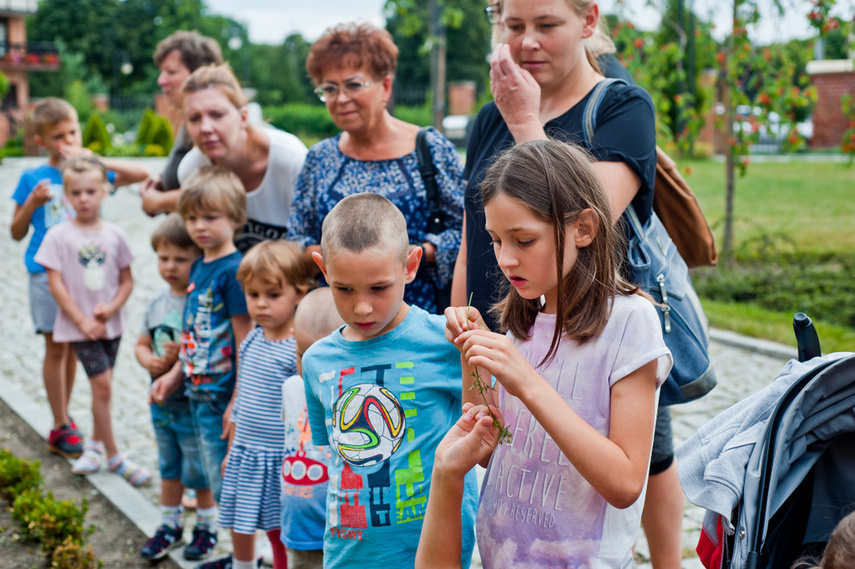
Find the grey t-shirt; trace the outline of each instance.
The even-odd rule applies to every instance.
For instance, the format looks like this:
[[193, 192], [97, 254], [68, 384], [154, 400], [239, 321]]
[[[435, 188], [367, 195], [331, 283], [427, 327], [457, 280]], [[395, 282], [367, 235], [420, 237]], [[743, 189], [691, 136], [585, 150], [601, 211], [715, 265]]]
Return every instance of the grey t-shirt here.
[[[155, 355], [163, 356], [163, 345], [170, 341], [180, 342], [181, 336], [186, 295], [178, 296], [173, 295], [170, 288], [164, 288], [155, 293], [148, 302], [141, 327], [140, 333], [146, 335], [152, 339], [152, 350]], [[167, 398], [163, 405], [170, 407], [186, 407], [189, 403], [183, 388], [179, 389]]]

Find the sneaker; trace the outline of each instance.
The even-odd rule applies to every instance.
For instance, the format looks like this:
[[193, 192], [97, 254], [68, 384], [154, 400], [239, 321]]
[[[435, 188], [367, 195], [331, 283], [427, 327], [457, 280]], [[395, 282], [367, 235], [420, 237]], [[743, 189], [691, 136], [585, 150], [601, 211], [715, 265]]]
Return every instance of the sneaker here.
[[[203, 525], [196, 525], [193, 530], [193, 537], [191, 543], [184, 549], [184, 558], [190, 560], [201, 560], [206, 559], [218, 542], [217, 533], [210, 531], [208, 527]], [[227, 560], [231, 563], [231, 557]], [[206, 566], [210, 564], [203, 564]], [[220, 567], [216, 565], [213, 567]]]
[[[233, 566], [232, 555], [209, 562], [197, 565], [195, 569], [232, 569]], [[256, 567], [263, 567], [263, 562], [260, 557], [256, 562]]]
[[161, 525], [157, 530], [154, 536], [148, 540], [141, 550], [141, 558], [151, 560], [157, 560], [167, 555], [169, 551], [184, 544], [183, 533], [183, 527], [172, 527], [165, 525]]
[[48, 438], [47, 447], [49, 451], [63, 456], [69, 458], [79, 458], [83, 452], [84, 446], [82, 438], [78, 432], [68, 425], [63, 425], [57, 429], [51, 430]]

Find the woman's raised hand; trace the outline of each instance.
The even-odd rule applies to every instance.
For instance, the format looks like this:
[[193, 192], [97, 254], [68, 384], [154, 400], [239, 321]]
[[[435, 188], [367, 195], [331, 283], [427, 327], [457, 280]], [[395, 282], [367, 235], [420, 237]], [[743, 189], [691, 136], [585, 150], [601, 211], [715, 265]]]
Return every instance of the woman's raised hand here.
[[491, 56], [490, 84], [495, 103], [516, 142], [544, 138], [546, 137], [539, 119], [541, 90], [539, 85], [528, 71], [522, 68], [514, 62], [508, 45], [500, 43], [494, 49]]

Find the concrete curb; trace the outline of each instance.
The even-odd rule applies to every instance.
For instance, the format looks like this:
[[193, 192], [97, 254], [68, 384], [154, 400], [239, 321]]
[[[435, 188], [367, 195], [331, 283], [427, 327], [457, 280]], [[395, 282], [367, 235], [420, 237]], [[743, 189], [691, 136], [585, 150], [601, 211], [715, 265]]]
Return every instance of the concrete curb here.
[[[137, 490], [121, 477], [109, 472], [105, 468], [98, 472], [87, 476], [87, 480], [125, 516], [147, 536], [152, 536], [160, 524], [161, 516], [159, 509], [150, 502], [146, 496]], [[6, 379], [5, 374], [0, 374], [0, 395], [13, 411], [42, 437], [52, 429], [51, 414]], [[188, 561], [183, 558], [179, 549], [170, 553], [170, 558], [184, 569], [194, 569], [199, 562]], [[68, 459], [69, 466], [73, 464], [74, 459]]]
[[730, 331], [718, 329], [710, 329], [710, 339], [726, 345], [727, 345], [773, 357], [787, 360], [797, 358], [797, 349], [794, 347], [766, 340], [753, 338], [741, 335]]

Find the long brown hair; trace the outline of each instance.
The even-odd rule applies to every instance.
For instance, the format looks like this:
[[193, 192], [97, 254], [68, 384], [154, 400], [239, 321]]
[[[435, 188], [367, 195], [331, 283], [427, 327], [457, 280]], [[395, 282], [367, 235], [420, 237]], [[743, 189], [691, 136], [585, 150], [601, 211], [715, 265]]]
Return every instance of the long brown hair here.
[[[597, 336], [604, 328], [610, 314], [612, 296], [635, 294], [639, 289], [620, 278], [618, 247], [624, 244], [623, 236], [612, 224], [608, 198], [588, 155], [577, 146], [552, 140], [539, 140], [518, 144], [505, 151], [487, 171], [481, 185], [482, 204], [487, 205], [496, 195], [503, 194], [519, 202], [537, 218], [552, 225], [555, 245], [558, 296], [556, 325], [549, 351], [541, 364], [550, 360], [557, 350], [562, 334], [583, 343]], [[499, 319], [502, 328], [521, 340], [527, 339], [536, 317], [542, 311], [539, 299], [525, 299], [505, 281], [506, 296], [491, 309]], [[591, 210], [597, 223], [596, 232], [590, 245], [579, 249], [577, 259], [565, 278], [563, 265], [566, 227], [577, 221], [583, 210]]]

